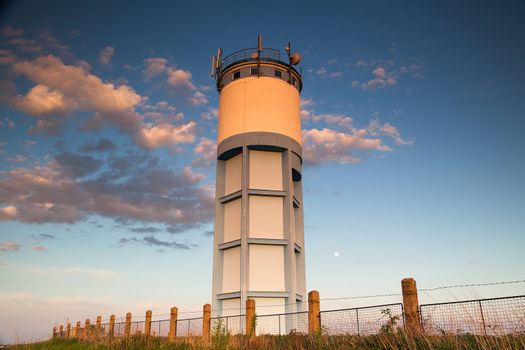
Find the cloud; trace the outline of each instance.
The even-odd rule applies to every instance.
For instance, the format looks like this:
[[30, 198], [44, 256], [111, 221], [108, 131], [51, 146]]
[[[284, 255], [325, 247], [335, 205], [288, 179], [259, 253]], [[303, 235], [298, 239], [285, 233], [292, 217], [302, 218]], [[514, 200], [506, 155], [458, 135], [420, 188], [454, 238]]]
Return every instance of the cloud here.
[[215, 163], [217, 155], [217, 142], [208, 138], [202, 137], [199, 143], [195, 146], [193, 150], [196, 156], [197, 156], [192, 163], [195, 166], [202, 166], [207, 167]]
[[103, 138], [101, 139], [100, 139], [96, 142], [89, 142], [85, 143], [79, 147], [79, 150], [83, 152], [102, 152], [113, 151], [117, 149], [117, 146], [109, 139]]
[[8, 207], [0, 208], [0, 221], [9, 220], [11, 220], [15, 218], [17, 214], [17, 208], [14, 206], [6, 206]]
[[175, 249], [189, 250], [190, 249], [199, 246], [195, 244], [191, 244], [181, 243], [174, 241], [166, 241], [160, 240], [152, 236], [147, 236], [140, 239], [134, 237], [132, 238], [121, 238], [118, 242], [119, 246], [124, 246], [130, 243], [136, 243], [146, 245], [148, 246], [163, 247]]
[[[16, 127], [15, 123], [13, 121], [6, 117], [5, 119], [4, 117], [5, 122], [5, 126], [6, 124], [9, 129], [12, 129]], [[0, 127], [1, 129], [4, 125], [4, 122], [0, 120]]]
[[349, 116], [338, 114], [314, 114], [308, 111], [308, 114], [304, 115], [302, 119], [305, 122], [321, 123], [330, 126], [336, 126], [342, 129], [349, 130], [353, 128], [353, 118]]
[[162, 167], [158, 158], [143, 152], [129, 152], [119, 155], [111, 155], [104, 159], [100, 159], [69, 152], [63, 152], [45, 164], [11, 170], [0, 174], [0, 205], [6, 205], [1, 211], [3, 220], [15, 220], [28, 223], [43, 223], [47, 222], [74, 223], [95, 215], [111, 218], [124, 223], [132, 223], [136, 222], [175, 225], [194, 225], [211, 221], [214, 204], [214, 197], [213, 187], [198, 185], [204, 179], [204, 175], [193, 171], [188, 167], [178, 171]]
[[190, 249], [190, 246], [186, 244], [180, 243], [173, 241], [172, 242], [159, 240], [152, 236], [148, 236], [143, 238], [143, 242], [148, 245], [156, 246], [169, 247], [175, 249], [186, 249], [184, 250]]
[[412, 146], [415, 142], [411, 140], [406, 140], [402, 138], [399, 132], [396, 127], [388, 123], [381, 124], [377, 119], [373, 119], [370, 123], [368, 127], [370, 134], [374, 136], [381, 135], [388, 136], [393, 140], [396, 145], [407, 145]]
[[207, 90], [207, 87], [197, 87], [192, 80], [192, 73], [188, 70], [183, 69], [170, 66], [168, 60], [156, 57], [158, 58], [149, 58], [145, 60], [146, 69], [142, 70], [146, 81], [152, 80], [156, 76], [163, 74], [167, 74], [167, 85], [176, 93], [185, 97], [190, 105], [197, 106], [208, 104], [207, 96], [202, 92]]
[[315, 70], [309, 70], [309, 72], [314, 73], [318, 76], [322, 78], [328, 78], [326, 77], [333, 78], [341, 78], [343, 75], [343, 73], [339, 71], [331, 72], [330, 72], [324, 67], [320, 67], [319, 69]]
[[20, 245], [12, 241], [3, 241], [5, 242], [0, 242], [0, 251], [3, 252], [8, 252], [19, 251], [21, 247]]
[[218, 118], [218, 109], [216, 108], [208, 108], [208, 110], [204, 112], [201, 113], [201, 117], [202, 119], [207, 121], [211, 121]]
[[63, 152], [54, 157], [55, 159], [60, 166], [62, 171], [73, 177], [77, 178], [81, 178], [85, 176], [90, 175], [99, 170], [102, 165], [102, 161], [90, 156], [87, 156], [69, 152]]
[[195, 85], [191, 81], [192, 73], [186, 70], [170, 68], [168, 71], [168, 82], [170, 86], [177, 88], [184, 88], [190, 90], [196, 90]]
[[146, 68], [143, 72], [146, 79], [147, 80], [149, 80], [158, 75], [166, 72], [168, 64], [168, 60], [163, 58], [149, 58], [145, 60]]
[[379, 88], [383, 88], [387, 86], [392, 86], [397, 84], [397, 79], [395, 75], [391, 73], [387, 73], [383, 67], [378, 67], [372, 71], [372, 75], [373, 73], [374, 78], [364, 83], [360, 83], [357, 81], [353, 81], [352, 84], [353, 87], [360, 88], [364, 90], [369, 90]]
[[98, 77], [86, 71], [83, 66], [66, 65], [57, 57], [49, 55], [34, 60], [14, 63], [12, 67], [15, 72], [25, 76], [36, 84], [26, 95], [19, 95], [13, 98], [12, 105], [16, 108], [39, 119], [37, 123], [30, 131], [35, 132], [45, 132], [49, 134], [58, 134], [65, 122], [65, 117], [75, 111], [95, 112], [82, 129], [88, 131], [97, 130], [108, 123], [123, 132], [130, 134], [137, 143], [149, 149], [165, 146], [171, 146], [181, 143], [191, 143], [195, 122], [177, 126], [161, 123], [157, 125], [143, 122], [143, 117], [136, 112], [136, 108], [142, 103], [144, 98], [136, 93], [134, 89], [126, 85], [116, 86], [110, 83], [105, 83]]
[[9, 27], [2, 27], [0, 31], [0, 32], [3, 36], [10, 37], [16, 37], [21, 36], [25, 33], [24, 32], [23, 30], [19, 28]]
[[37, 251], [42, 251], [47, 250], [47, 248], [41, 245], [35, 245], [34, 247], [33, 245], [31, 249]]
[[16, 62], [16, 56], [9, 50], [1, 50], [0, 48], [0, 65], [10, 65]]
[[70, 113], [75, 107], [74, 101], [66, 99], [64, 95], [60, 91], [52, 90], [48, 87], [43, 85], [36, 85], [30, 89], [28, 93], [24, 96], [19, 95], [12, 101], [12, 106], [28, 114], [39, 117], [56, 114], [62, 115]]
[[115, 49], [112, 47], [108, 46], [106, 47], [100, 51], [98, 58], [98, 60], [101, 64], [105, 66], [109, 66], [112, 58], [115, 52]]
[[156, 227], [150, 226], [146, 227], [143, 227], [133, 228], [129, 231], [136, 233], [155, 233], [163, 231], [162, 229]]
[[10, 45], [21, 51], [31, 53], [40, 53], [43, 49], [43, 48], [36, 40], [32, 39], [27, 39], [19, 37], [15, 37], [7, 41], [8, 45]]
[[36, 235], [31, 235], [32, 238], [36, 239], [49, 240], [53, 240], [57, 238], [54, 235], [43, 233], [40, 234]]
[[332, 161], [343, 163], [356, 163], [361, 161], [360, 153], [372, 151], [387, 152], [391, 151], [391, 148], [383, 144], [382, 140], [378, 138], [370, 138], [366, 129], [354, 129], [349, 133], [342, 132], [327, 128], [317, 129], [303, 130], [303, 155], [306, 162], [317, 165], [323, 162]]
[[202, 92], [198, 91], [195, 91], [191, 97], [189, 97], [189, 103], [194, 106], [198, 106], [207, 104], [208, 102], [207, 98], [206, 97]]
[[166, 123], [157, 125], [145, 124], [137, 135], [135, 139], [138, 144], [147, 149], [152, 149], [175, 144], [184, 144], [193, 143], [195, 140], [195, 129], [196, 123], [192, 121], [178, 126]]

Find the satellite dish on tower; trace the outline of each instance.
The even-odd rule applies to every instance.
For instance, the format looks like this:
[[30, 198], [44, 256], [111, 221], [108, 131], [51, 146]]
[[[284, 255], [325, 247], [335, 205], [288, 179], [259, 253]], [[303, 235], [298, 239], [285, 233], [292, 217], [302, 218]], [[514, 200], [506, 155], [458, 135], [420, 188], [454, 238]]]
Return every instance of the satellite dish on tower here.
[[294, 54], [290, 56], [290, 64], [295, 65], [299, 64], [301, 61], [302, 56], [298, 53], [294, 53]]

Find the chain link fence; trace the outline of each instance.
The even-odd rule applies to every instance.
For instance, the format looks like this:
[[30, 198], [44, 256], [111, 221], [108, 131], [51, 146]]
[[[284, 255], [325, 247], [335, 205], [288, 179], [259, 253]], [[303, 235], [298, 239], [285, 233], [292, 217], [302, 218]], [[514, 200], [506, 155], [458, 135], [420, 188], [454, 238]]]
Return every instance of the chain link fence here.
[[422, 327], [425, 332], [433, 334], [464, 334], [487, 335], [501, 335], [525, 333], [525, 295], [519, 296], [462, 301], [430, 304], [424, 304], [420, 306], [420, 314]]

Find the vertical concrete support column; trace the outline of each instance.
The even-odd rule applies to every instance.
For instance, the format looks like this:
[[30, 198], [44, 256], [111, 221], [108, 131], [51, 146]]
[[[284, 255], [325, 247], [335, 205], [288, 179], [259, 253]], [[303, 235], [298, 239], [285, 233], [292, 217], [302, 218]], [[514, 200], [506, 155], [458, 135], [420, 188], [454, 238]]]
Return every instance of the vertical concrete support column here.
[[401, 281], [404, 313], [405, 319], [406, 330], [411, 333], [416, 333], [421, 331], [421, 325], [419, 315], [419, 309], [417, 289], [416, 285], [416, 281], [412, 278], [406, 278]]
[[126, 315], [125, 326], [125, 330], [124, 335], [127, 337], [129, 337], [131, 332], [131, 326], [132, 314], [128, 312]]
[[256, 304], [254, 299], [247, 299], [246, 302], [246, 335], [250, 336], [251, 337], [255, 335], [255, 317], [256, 313], [255, 310]]
[[109, 328], [108, 333], [109, 337], [113, 337], [114, 335], [115, 319], [115, 315], [111, 315], [110, 318], [109, 324]]
[[66, 328], [66, 339], [69, 339], [71, 334], [71, 323], [68, 322]]
[[82, 338], [81, 337], [81, 322], [79, 321], [77, 321], [76, 326], [75, 333], [75, 337], [78, 339]]
[[206, 303], [203, 307], [203, 316], [202, 335], [204, 343], [208, 343], [210, 339], [211, 331], [211, 305]]
[[170, 326], [168, 338], [171, 343], [175, 340], [177, 331], [177, 321], [178, 311], [177, 307], [173, 307], [171, 308], [170, 317]]
[[53, 328], [52, 338], [56, 338], [57, 336], [57, 328], [55, 325]]
[[90, 324], [90, 319], [86, 319], [85, 324], [83, 335], [83, 339], [89, 339], [91, 335]]
[[319, 291], [314, 290], [308, 293], [308, 319], [309, 333], [314, 334], [320, 332], [320, 302]]
[[145, 320], [144, 333], [148, 338], [151, 334], [151, 328], [152, 316], [152, 312], [153, 311], [150, 310], [146, 311]]

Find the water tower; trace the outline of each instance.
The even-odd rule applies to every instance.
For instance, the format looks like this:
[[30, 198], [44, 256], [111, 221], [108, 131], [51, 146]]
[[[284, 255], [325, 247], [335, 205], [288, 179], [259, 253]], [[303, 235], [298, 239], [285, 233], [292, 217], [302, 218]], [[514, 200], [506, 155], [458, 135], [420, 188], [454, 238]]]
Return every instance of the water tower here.
[[305, 310], [306, 302], [302, 181], [302, 160], [300, 109], [300, 94], [302, 87], [302, 78], [299, 70], [295, 68], [300, 61], [300, 54], [291, 54], [290, 45], [283, 51], [262, 47], [260, 36], [257, 48], [244, 49], [223, 57], [221, 48], [212, 62], [212, 76], [216, 81], [219, 97], [218, 138], [216, 183], [213, 272], [213, 309], [224, 316], [243, 314], [247, 298], [256, 299], [256, 315], [272, 314]]

